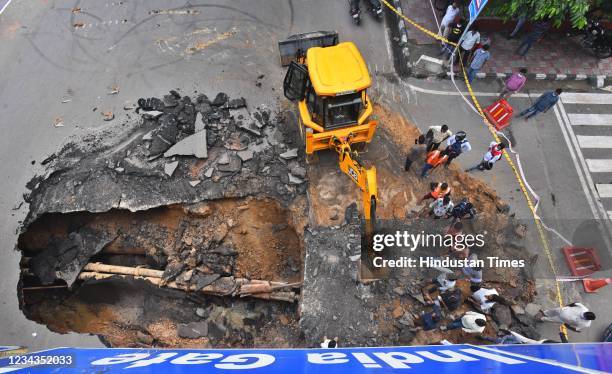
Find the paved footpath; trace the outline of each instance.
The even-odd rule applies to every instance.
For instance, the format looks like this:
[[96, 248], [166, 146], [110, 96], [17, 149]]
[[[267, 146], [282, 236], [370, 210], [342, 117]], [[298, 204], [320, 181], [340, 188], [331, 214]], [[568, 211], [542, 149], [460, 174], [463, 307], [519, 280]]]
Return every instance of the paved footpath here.
[[[483, 69], [480, 76], [494, 77], [500, 74], [507, 74], [517, 70], [521, 67], [527, 67], [530, 73], [540, 79], [562, 80], [567, 79], [571, 80], [604, 75], [608, 79], [612, 79], [612, 58], [600, 60], [594, 57], [590, 51], [583, 48], [578, 43], [580, 36], [570, 38], [558, 33], [550, 33], [539, 43], [534, 45], [526, 56], [522, 57], [514, 53], [521, 41], [521, 33], [514, 39], [508, 40], [503, 33], [489, 33], [485, 31], [480, 33], [490, 38], [492, 59]], [[438, 23], [441, 19], [441, 12], [432, 8], [431, 1], [424, 0], [402, 0], [403, 13], [426, 28], [433, 31], [438, 31]], [[435, 40], [411, 26], [408, 26], [408, 40], [418, 45], [437, 44]], [[510, 29], [514, 27], [514, 22], [510, 21], [507, 28]]]

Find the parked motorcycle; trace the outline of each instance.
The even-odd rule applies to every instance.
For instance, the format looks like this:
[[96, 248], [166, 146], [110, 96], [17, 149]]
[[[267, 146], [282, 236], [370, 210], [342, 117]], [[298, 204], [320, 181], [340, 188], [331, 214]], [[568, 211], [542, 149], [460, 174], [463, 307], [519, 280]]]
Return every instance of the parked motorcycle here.
[[355, 24], [359, 25], [361, 21], [361, 14], [360, 10], [359, 5], [360, 0], [348, 0], [350, 8], [350, 14], [352, 19]]
[[[367, 4], [368, 9], [377, 20], [381, 20], [383, 15], [382, 5], [379, 0], [365, 0]], [[360, 24], [361, 20], [361, 13], [359, 5], [360, 0], [348, 0], [350, 8], [350, 13], [353, 20], [355, 24]]]
[[612, 56], [612, 43], [610, 39], [610, 35], [606, 33], [606, 31], [599, 21], [591, 20], [586, 27], [582, 41], [583, 46], [592, 50], [595, 56], [600, 59], [604, 59]]

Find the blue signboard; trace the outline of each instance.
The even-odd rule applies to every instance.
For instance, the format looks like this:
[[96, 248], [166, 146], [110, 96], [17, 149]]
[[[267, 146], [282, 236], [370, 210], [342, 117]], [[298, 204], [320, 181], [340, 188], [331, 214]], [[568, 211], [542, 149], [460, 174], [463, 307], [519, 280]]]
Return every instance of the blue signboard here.
[[265, 373], [319, 373], [328, 372], [353, 374], [402, 371], [436, 373], [536, 373], [540, 374], [590, 372], [594, 370], [608, 371], [611, 367], [612, 344], [599, 343], [595, 344], [551, 344], [532, 346], [525, 345], [509, 346], [486, 346], [460, 345], [330, 349], [227, 349], [223, 350], [209, 349], [91, 349], [61, 348], [22, 355], [16, 355], [0, 359], [0, 373], [25, 372], [45, 373], [49, 372], [160, 373], [232, 372], [251, 371]]
[[485, 6], [487, 4], [488, 0], [472, 0], [469, 5], [470, 23], [475, 22], [473, 21], [477, 18], [481, 11]]

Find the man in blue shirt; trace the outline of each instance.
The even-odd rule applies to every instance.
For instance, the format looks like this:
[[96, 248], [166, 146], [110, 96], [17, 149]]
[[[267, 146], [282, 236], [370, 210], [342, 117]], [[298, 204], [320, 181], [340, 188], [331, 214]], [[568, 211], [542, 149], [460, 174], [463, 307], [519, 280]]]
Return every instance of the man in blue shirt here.
[[471, 84], [477, 74], [484, 65], [490, 58], [489, 45], [484, 45], [483, 47], [475, 51], [472, 61], [468, 69], [467, 74], [468, 80]]
[[517, 118], [527, 115], [526, 119], [533, 117], [539, 113], [547, 111], [555, 105], [559, 99], [560, 94], [563, 92], [560, 88], [553, 91], [548, 91], [542, 94], [533, 105], [520, 113]]

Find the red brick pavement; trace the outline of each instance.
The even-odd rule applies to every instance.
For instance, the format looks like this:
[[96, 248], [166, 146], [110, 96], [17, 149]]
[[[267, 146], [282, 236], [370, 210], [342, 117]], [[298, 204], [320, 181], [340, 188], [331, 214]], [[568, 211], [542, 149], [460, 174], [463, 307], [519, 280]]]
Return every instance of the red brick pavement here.
[[[514, 54], [521, 40], [520, 36], [512, 40], [507, 40], [505, 36], [499, 33], [487, 34], [486, 30], [481, 32], [482, 35], [490, 38], [492, 59], [481, 72], [492, 74], [499, 73], [508, 73], [516, 70], [521, 67], [527, 67], [531, 74], [563, 74], [570, 75], [583, 74], [588, 76], [597, 75], [603, 75], [612, 76], [612, 58], [601, 60], [596, 59], [589, 50], [585, 49], [578, 44], [579, 36], [571, 38], [566, 37], [562, 34], [554, 33], [549, 33], [540, 43], [534, 44], [528, 54], [524, 57]], [[433, 31], [439, 30], [429, 0], [402, 0], [403, 13], [421, 25]], [[410, 40], [418, 44], [433, 44], [438, 42], [408, 24], [408, 35]], [[440, 12], [435, 9], [435, 15], [440, 22]], [[508, 28], [514, 26], [510, 24]]]

